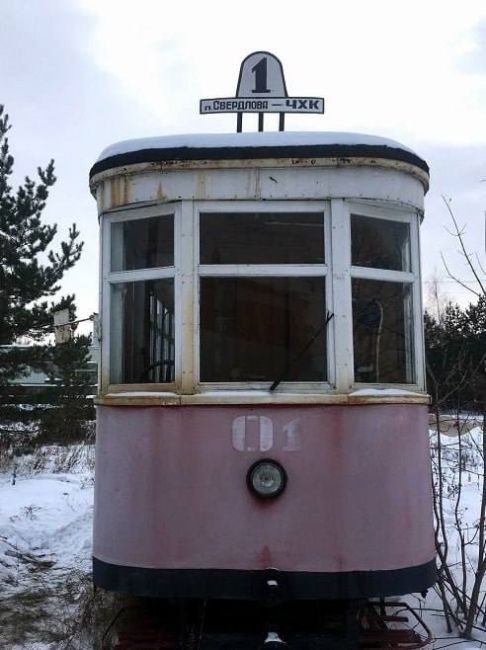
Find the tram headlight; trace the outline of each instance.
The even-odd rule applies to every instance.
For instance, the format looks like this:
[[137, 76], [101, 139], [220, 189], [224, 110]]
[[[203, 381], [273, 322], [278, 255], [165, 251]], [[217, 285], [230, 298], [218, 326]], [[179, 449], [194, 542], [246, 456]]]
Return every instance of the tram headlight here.
[[263, 459], [254, 463], [249, 469], [247, 475], [247, 484], [251, 492], [260, 498], [266, 499], [276, 497], [284, 491], [287, 481], [287, 476], [283, 467], [276, 461], [269, 459]]

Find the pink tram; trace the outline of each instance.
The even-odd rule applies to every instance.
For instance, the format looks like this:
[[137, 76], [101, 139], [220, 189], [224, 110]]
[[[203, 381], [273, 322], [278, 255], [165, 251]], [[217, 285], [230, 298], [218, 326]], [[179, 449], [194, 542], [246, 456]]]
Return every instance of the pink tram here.
[[[419, 250], [419, 229], [428, 182], [428, 165], [407, 147], [384, 138], [345, 133], [278, 133], [173, 136], [122, 142], [106, 149], [91, 170], [91, 188], [97, 200], [102, 240], [101, 302], [102, 326], [101, 388], [98, 398], [94, 540], [94, 583], [103, 588], [197, 608], [202, 603], [223, 607], [233, 602], [257, 609], [259, 603], [278, 603], [286, 612], [320, 602], [353, 613], [352, 603], [427, 590], [435, 580], [433, 525], [424, 366]], [[283, 643], [277, 633], [266, 641]]]

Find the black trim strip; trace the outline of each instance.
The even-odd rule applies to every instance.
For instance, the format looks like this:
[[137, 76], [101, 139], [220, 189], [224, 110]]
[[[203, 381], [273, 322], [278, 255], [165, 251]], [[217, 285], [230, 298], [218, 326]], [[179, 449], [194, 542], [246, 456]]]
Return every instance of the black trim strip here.
[[97, 162], [93, 166], [90, 171], [90, 178], [101, 172], [118, 167], [127, 166], [132, 164], [171, 161], [211, 160], [238, 160], [280, 158], [336, 158], [340, 159], [365, 158], [378, 158], [408, 163], [421, 169], [428, 174], [429, 168], [426, 162], [412, 152], [399, 148], [382, 145], [367, 145], [318, 144], [310, 145], [261, 146], [257, 147], [244, 146], [226, 147], [189, 147], [153, 148], [137, 150], [111, 156]]
[[398, 595], [425, 591], [436, 582], [435, 560], [416, 566], [386, 571], [362, 571], [335, 573], [284, 572], [273, 570], [250, 571], [206, 569], [202, 570], [182, 569], [153, 569], [114, 565], [93, 557], [93, 579], [96, 586], [112, 591], [130, 593], [137, 596], [174, 598], [264, 600], [268, 597], [268, 580], [276, 580], [282, 600], [355, 599]]

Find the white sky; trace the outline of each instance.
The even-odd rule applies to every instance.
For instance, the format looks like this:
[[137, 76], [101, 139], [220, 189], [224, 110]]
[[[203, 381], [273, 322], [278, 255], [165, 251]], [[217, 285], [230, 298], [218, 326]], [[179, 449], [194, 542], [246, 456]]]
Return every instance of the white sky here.
[[[285, 4], [278, 0], [236, 2], [181, 0], [176, 4], [158, 0], [33, 0], [0, 3], [2, 77], [0, 99], [9, 113], [13, 127], [10, 136], [18, 180], [55, 157], [58, 180], [49, 199], [45, 217], [58, 224], [62, 235], [74, 220], [86, 241], [83, 259], [66, 277], [62, 288], [77, 295], [80, 317], [98, 309], [98, 240], [96, 207], [88, 189], [88, 171], [102, 149], [112, 142], [129, 138], [192, 132], [234, 132], [236, 117], [223, 115], [199, 116], [198, 99], [234, 95], [241, 60], [254, 50], [269, 50], [282, 60], [289, 94], [326, 97], [326, 115], [287, 115], [286, 130], [356, 131], [393, 138], [414, 149], [430, 164], [432, 181], [422, 233], [423, 278], [428, 281], [437, 274], [443, 294], [465, 303], [468, 294], [447, 279], [440, 257], [441, 250], [457, 274], [469, 281], [454, 239], [445, 232], [450, 223], [440, 195], [450, 196], [457, 217], [466, 227], [467, 246], [484, 260], [484, 215], [486, 200], [486, 2], [465, 0], [459, 3], [409, 0], [402, 3], [375, 0], [328, 2], [308, 0]], [[244, 118], [244, 130], [256, 128], [254, 116]]]

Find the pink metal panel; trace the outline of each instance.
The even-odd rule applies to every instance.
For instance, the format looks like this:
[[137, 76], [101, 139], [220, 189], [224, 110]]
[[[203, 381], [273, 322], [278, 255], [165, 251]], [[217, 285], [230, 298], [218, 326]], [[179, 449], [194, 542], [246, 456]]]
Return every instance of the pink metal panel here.
[[[272, 567], [285, 571], [308, 571], [329, 572], [397, 569], [426, 563], [434, 558], [430, 471], [426, 405], [274, 406], [98, 407], [94, 551], [96, 558], [114, 564], [152, 568], [231, 569], [260, 569]], [[255, 460], [269, 456], [282, 463], [288, 474], [287, 490], [274, 501], [261, 502], [250, 494], [246, 485], [246, 471]]]

